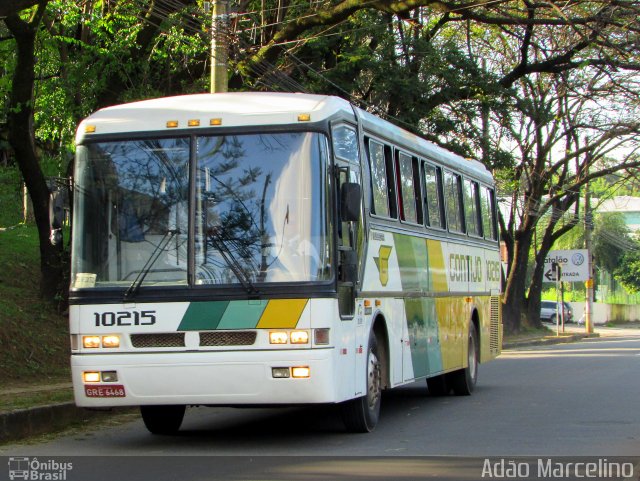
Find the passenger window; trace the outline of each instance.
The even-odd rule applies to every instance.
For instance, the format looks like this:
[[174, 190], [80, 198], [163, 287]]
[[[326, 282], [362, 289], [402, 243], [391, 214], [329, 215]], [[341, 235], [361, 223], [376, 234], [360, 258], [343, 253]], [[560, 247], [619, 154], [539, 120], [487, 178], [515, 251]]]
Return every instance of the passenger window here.
[[449, 172], [445, 172], [444, 177], [444, 184], [445, 204], [447, 224], [450, 231], [463, 233], [464, 229], [461, 206], [461, 180], [459, 175]]
[[370, 164], [374, 214], [387, 217], [397, 218], [397, 210], [394, 186], [393, 165], [390, 147], [384, 145], [371, 139], [369, 142], [369, 160]]
[[478, 214], [479, 198], [478, 183], [465, 179], [463, 184], [465, 221], [468, 235], [481, 236], [480, 225]]
[[427, 208], [428, 226], [436, 228], [444, 228], [442, 216], [441, 197], [442, 188], [441, 187], [442, 181], [440, 169], [437, 168], [428, 164], [424, 164], [425, 190], [426, 204]]
[[416, 190], [417, 184], [414, 180], [414, 175], [413, 158], [407, 154], [399, 153], [398, 158], [398, 168], [400, 177], [401, 203], [401, 207], [400, 211], [402, 220], [415, 223], [422, 223], [418, 217], [418, 213], [416, 203]]
[[355, 129], [346, 125], [339, 125], [332, 130], [332, 141], [335, 155], [340, 158], [356, 164], [359, 163], [359, 154], [357, 134]]
[[482, 214], [481, 216], [482, 220], [484, 237], [487, 239], [498, 240], [497, 229], [497, 222], [495, 212], [495, 199], [494, 190], [484, 187], [481, 190], [481, 206]]

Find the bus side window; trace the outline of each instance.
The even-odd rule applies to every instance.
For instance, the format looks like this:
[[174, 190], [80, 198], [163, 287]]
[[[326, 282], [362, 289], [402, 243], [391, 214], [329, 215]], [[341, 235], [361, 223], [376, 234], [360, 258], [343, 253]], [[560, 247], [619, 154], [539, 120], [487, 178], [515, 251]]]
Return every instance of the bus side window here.
[[368, 154], [371, 174], [371, 178], [373, 201], [373, 213], [380, 216], [397, 218], [397, 210], [395, 194], [392, 157], [391, 148], [379, 142], [369, 139], [368, 144], [369, 148]]
[[[353, 247], [354, 245], [353, 238], [354, 236], [351, 222], [346, 222], [341, 219], [338, 228], [338, 237], [339, 245], [346, 247]], [[350, 181], [350, 170], [347, 166], [339, 170], [339, 174], [338, 185], [340, 189], [343, 184]]]
[[480, 237], [482, 235], [481, 230], [481, 224], [478, 216], [479, 210], [479, 194], [477, 182], [465, 179], [463, 185], [465, 221], [467, 229], [467, 233], [471, 235]]
[[464, 233], [464, 229], [461, 196], [461, 180], [459, 175], [451, 172], [445, 171], [444, 176], [444, 183], [445, 203], [447, 223], [450, 231], [455, 232]]
[[486, 187], [482, 187], [481, 192], [481, 214], [484, 236], [487, 239], [497, 240], [497, 225], [495, 212], [495, 198], [494, 191], [491, 189]]
[[334, 152], [337, 158], [346, 160], [351, 163], [359, 164], [358, 145], [358, 140], [356, 130], [352, 127], [345, 125], [338, 125], [332, 129], [332, 140]]
[[435, 228], [444, 228], [444, 224], [442, 216], [442, 179], [440, 169], [425, 163], [424, 166], [425, 190], [428, 226]]
[[422, 223], [422, 214], [416, 201], [420, 196], [419, 182], [415, 180], [419, 178], [417, 174], [417, 160], [407, 154], [400, 152], [397, 158], [397, 169], [399, 177], [400, 199], [400, 216], [401, 220], [414, 223]]

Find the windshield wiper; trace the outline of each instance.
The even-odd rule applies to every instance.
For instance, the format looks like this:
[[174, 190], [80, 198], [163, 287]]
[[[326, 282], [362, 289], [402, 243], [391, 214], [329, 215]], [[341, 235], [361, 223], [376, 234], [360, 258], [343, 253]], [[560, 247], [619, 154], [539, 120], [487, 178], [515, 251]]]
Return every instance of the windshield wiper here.
[[245, 289], [249, 295], [258, 295], [259, 292], [246, 273], [243, 268], [225, 242], [220, 234], [214, 232], [210, 237], [212, 243], [215, 249], [220, 253], [226, 264], [232, 271], [240, 283]]
[[137, 293], [143, 281], [161, 254], [164, 252], [175, 235], [180, 234], [180, 229], [173, 229], [167, 231], [158, 243], [145, 264], [124, 294], [124, 299], [127, 300], [133, 298]]

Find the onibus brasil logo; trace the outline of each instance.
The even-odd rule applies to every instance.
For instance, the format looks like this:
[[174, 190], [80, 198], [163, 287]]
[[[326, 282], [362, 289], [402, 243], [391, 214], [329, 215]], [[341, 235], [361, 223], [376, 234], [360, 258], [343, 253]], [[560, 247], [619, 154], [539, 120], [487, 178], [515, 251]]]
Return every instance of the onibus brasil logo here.
[[67, 480], [67, 472], [73, 469], [72, 462], [61, 462], [49, 459], [45, 461], [41, 461], [37, 458], [21, 457], [10, 457], [8, 462], [9, 478], [11, 481], [19, 479], [38, 481], [63, 481]]

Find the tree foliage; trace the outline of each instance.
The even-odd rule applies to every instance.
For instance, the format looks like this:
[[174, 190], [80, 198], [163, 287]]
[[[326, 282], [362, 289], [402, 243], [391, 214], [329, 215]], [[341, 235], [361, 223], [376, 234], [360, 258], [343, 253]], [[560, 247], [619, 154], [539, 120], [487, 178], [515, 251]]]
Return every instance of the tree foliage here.
[[640, 245], [637, 249], [626, 253], [621, 260], [621, 264], [619, 266], [614, 272], [615, 279], [620, 282], [627, 292], [632, 293], [640, 292]]
[[[408, 0], [335, 0], [311, 2], [296, 0], [240, 0], [231, 4], [231, 21], [226, 33], [230, 50], [230, 87], [234, 89], [295, 90], [339, 95], [463, 155], [481, 160], [495, 171], [510, 208], [503, 210], [501, 225], [510, 268], [505, 297], [506, 328], [517, 331], [522, 319], [536, 321], [536, 297], [541, 285], [541, 257], [565, 234], [583, 221], [578, 199], [585, 184], [603, 176], [634, 177], [638, 164], [638, 42], [640, 6], [635, 2], [614, 0], [557, 3]], [[22, 145], [33, 145], [33, 155], [23, 155], [13, 146], [22, 171], [37, 172], [42, 155], [65, 160], [72, 150], [75, 125], [91, 111], [112, 104], [145, 98], [207, 90], [212, 22], [199, 0], [58, 0], [22, 1], [3, 6], [5, 30], [0, 37], [0, 48], [5, 60], [0, 85], [2, 111], [12, 124], [22, 114], [22, 127], [13, 133]], [[32, 87], [27, 94], [17, 75], [26, 75], [18, 27], [29, 22], [34, 34], [31, 71]], [[44, 215], [47, 185], [24, 174], [31, 194]], [[526, 260], [532, 251], [537, 259], [529, 273]], [[40, 238], [46, 243], [44, 222]], [[21, 99], [14, 96], [22, 88]]]

